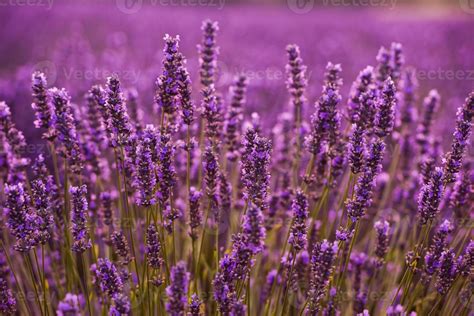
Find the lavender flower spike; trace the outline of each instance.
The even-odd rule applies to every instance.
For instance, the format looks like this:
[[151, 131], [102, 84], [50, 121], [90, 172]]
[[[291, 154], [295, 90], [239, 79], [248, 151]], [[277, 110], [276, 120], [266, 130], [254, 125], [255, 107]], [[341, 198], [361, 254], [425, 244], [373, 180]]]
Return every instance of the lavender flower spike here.
[[242, 127], [243, 113], [243, 108], [246, 102], [245, 97], [247, 85], [247, 79], [244, 75], [240, 75], [235, 81], [231, 89], [232, 98], [230, 103], [230, 107], [226, 115], [224, 128], [225, 130], [225, 138], [227, 153], [227, 158], [232, 161], [236, 160], [239, 153], [240, 139]]
[[305, 249], [307, 241], [307, 227], [306, 222], [308, 218], [308, 202], [306, 197], [302, 191], [298, 191], [292, 205], [293, 216], [293, 220], [292, 225], [290, 230], [290, 234], [288, 242], [292, 245], [294, 250], [297, 252], [302, 251], [300, 250]]
[[317, 315], [321, 307], [321, 299], [325, 296], [329, 281], [333, 268], [334, 262], [338, 248], [336, 242], [331, 243], [324, 239], [323, 241], [315, 245], [313, 251], [311, 258], [311, 273], [308, 310], [311, 315]]
[[88, 249], [92, 246], [87, 226], [87, 221], [88, 203], [86, 198], [87, 192], [87, 187], [83, 185], [79, 187], [71, 187], [69, 191], [71, 195], [71, 202], [72, 206], [71, 211], [72, 233], [73, 239], [72, 251], [81, 253]]
[[245, 242], [247, 246], [251, 250], [253, 254], [257, 254], [263, 250], [265, 237], [266, 233], [264, 226], [263, 227], [264, 221], [262, 210], [258, 206], [250, 205], [245, 216], [243, 226], [243, 234], [245, 237]]
[[471, 131], [474, 114], [474, 91], [466, 98], [464, 105], [458, 109], [457, 115], [456, 128], [453, 141], [450, 152], [446, 156], [444, 160], [444, 181], [447, 183], [451, 183], [455, 181], [457, 174], [461, 169], [464, 152], [469, 143], [469, 138]]
[[153, 225], [149, 225], [147, 229], [146, 236], [146, 245], [145, 250], [147, 257], [147, 262], [150, 267], [154, 269], [159, 269], [163, 265], [164, 261], [162, 255], [161, 244], [158, 233], [157, 228]]
[[202, 25], [201, 29], [203, 32], [203, 38], [202, 42], [198, 47], [199, 54], [200, 78], [201, 83], [203, 87], [209, 87], [215, 83], [217, 54], [219, 54], [219, 49], [216, 45], [216, 34], [219, 29], [218, 23], [210, 20], [205, 20]]
[[16, 309], [16, 303], [17, 303], [12, 291], [9, 289], [8, 284], [6, 279], [3, 275], [1, 276], [0, 277], [0, 313], [3, 315], [15, 315]]
[[127, 265], [132, 259], [130, 255], [130, 248], [128, 244], [128, 242], [125, 236], [122, 231], [116, 231], [112, 233], [111, 237], [112, 245], [114, 246], [116, 253], [122, 258], [121, 262], [123, 265]]
[[362, 70], [359, 74], [356, 81], [352, 85], [348, 102], [348, 112], [351, 123], [358, 123], [361, 119], [361, 113], [363, 110], [363, 106], [361, 103], [361, 96], [369, 90], [373, 84], [374, 79], [373, 71], [374, 73], [373, 67], [369, 66]]
[[375, 222], [374, 227], [376, 231], [377, 235], [377, 244], [376, 248], [375, 253], [377, 257], [376, 265], [377, 267], [381, 267], [383, 265], [387, 251], [389, 239], [388, 234], [389, 236], [389, 224], [386, 220], [380, 221], [382, 220]]
[[6, 201], [4, 210], [7, 220], [6, 224], [12, 234], [16, 239], [14, 249], [21, 252], [27, 252], [38, 244], [40, 235], [39, 228], [39, 218], [35, 215], [29, 207], [30, 199], [26, 192], [22, 183], [14, 185], [6, 185], [5, 188]]
[[202, 315], [200, 309], [201, 309], [201, 305], [202, 303], [197, 294], [192, 294], [191, 299], [191, 301], [189, 305], [189, 311], [188, 315], [191, 316], [198, 316]]
[[375, 132], [378, 137], [382, 138], [388, 136], [392, 132], [394, 125], [395, 118], [394, 117], [396, 102], [396, 87], [394, 83], [391, 79], [387, 79], [384, 84], [381, 94], [377, 103], [377, 112], [375, 120], [375, 124], [376, 128]]
[[364, 164], [365, 152], [365, 141], [364, 134], [365, 134], [363, 125], [357, 124], [352, 124], [352, 133], [350, 137], [349, 148], [349, 160], [352, 174], [357, 174], [361, 172]]
[[126, 109], [125, 98], [123, 94], [120, 82], [117, 76], [114, 75], [107, 78], [106, 101], [106, 106], [109, 118], [108, 124], [111, 132], [111, 143], [112, 147], [124, 146], [129, 143], [129, 138], [132, 132], [128, 114]]
[[139, 205], [146, 207], [156, 204], [156, 197], [154, 191], [157, 182], [156, 175], [156, 167], [155, 163], [157, 159], [156, 154], [158, 138], [158, 135], [153, 125], [147, 125], [142, 133], [141, 133], [137, 148], [137, 155], [136, 160], [134, 185], [137, 190], [136, 203]]
[[286, 85], [288, 90], [291, 95], [291, 103], [293, 108], [293, 112], [294, 124], [296, 128], [301, 122], [302, 117], [303, 113], [303, 107], [306, 100], [304, 95], [305, 89], [307, 85], [306, 74], [306, 67], [303, 63], [302, 59], [300, 55], [300, 48], [296, 45], [288, 45], [286, 49], [288, 56], [288, 63], [286, 66], [287, 78]]
[[41, 128], [45, 130], [43, 137], [47, 139], [54, 139], [55, 135], [51, 129], [52, 124], [53, 110], [49, 101], [47, 91], [47, 83], [46, 76], [41, 72], [34, 72], [32, 75], [32, 94], [34, 101], [31, 106], [34, 111], [35, 111], [36, 119], [34, 123], [36, 128]]
[[70, 97], [64, 89], [53, 88], [49, 90], [50, 97], [54, 107], [53, 128], [58, 136], [57, 139], [60, 145], [59, 150], [60, 155], [66, 158], [68, 163], [68, 166], [72, 172], [79, 174], [83, 167], [83, 154], [82, 154], [77, 133], [74, 119], [70, 102]]
[[171, 268], [170, 285], [166, 289], [166, 293], [168, 297], [168, 301], [166, 304], [166, 311], [172, 316], [184, 316], [187, 305], [187, 295], [189, 283], [189, 272], [186, 271], [185, 263], [182, 261], [175, 266]]
[[106, 258], [98, 258], [97, 264], [91, 265], [91, 270], [95, 275], [95, 280], [100, 288], [101, 291], [107, 295], [109, 299], [113, 299], [114, 296], [122, 292], [124, 287], [123, 281], [118, 270], [114, 264], [110, 260]]
[[437, 90], [430, 90], [429, 94], [425, 98], [423, 102], [423, 114], [421, 119], [417, 128], [417, 132], [416, 141], [423, 147], [427, 145], [429, 140], [429, 137], [431, 133], [431, 129], [434, 117], [439, 107], [440, 103], [440, 96]]
[[450, 288], [458, 272], [457, 264], [455, 260], [455, 254], [454, 250], [450, 249], [443, 252], [441, 258], [440, 272], [439, 272], [437, 281], [435, 286], [437, 290], [441, 295], [445, 295]]
[[419, 196], [418, 203], [418, 211], [420, 216], [420, 220], [421, 224], [426, 224], [430, 220], [435, 218], [439, 211], [439, 204], [440, 204], [443, 192], [443, 172], [441, 168], [437, 167], [433, 173], [429, 182], [423, 186]]
[[190, 236], [196, 241], [197, 237], [196, 229], [201, 226], [202, 222], [202, 216], [200, 210], [200, 200], [203, 194], [194, 187], [191, 186], [189, 194], [189, 214]]
[[164, 36], [165, 46], [163, 50], [164, 55], [163, 64], [163, 74], [159, 76], [156, 82], [156, 93], [155, 100], [157, 107], [157, 109], [171, 115], [177, 111], [179, 103], [177, 102], [179, 93], [178, 70], [180, 69], [181, 57], [178, 58], [179, 36], [174, 37], [174, 38], [167, 34]]

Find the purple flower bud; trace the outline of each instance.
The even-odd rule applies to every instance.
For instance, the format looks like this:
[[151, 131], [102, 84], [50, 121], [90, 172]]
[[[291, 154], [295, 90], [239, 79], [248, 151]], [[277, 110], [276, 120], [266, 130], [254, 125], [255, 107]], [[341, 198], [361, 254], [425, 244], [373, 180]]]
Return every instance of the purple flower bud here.
[[242, 180], [245, 186], [247, 195], [251, 202], [263, 208], [266, 200], [270, 178], [269, 169], [270, 160], [271, 144], [269, 140], [256, 134], [253, 129], [248, 129], [245, 135], [244, 147], [244, 151], [242, 154]]
[[219, 136], [220, 131], [221, 127], [221, 107], [220, 100], [216, 94], [215, 88], [212, 84], [211, 86], [207, 87], [202, 90], [203, 97], [202, 106], [203, 111], [202, 114], [205, 119], [206, 127], [206, 135], [209, 139], [213, 139]]
[[436, 233], [433, 238], [433, 242], [426, 253], [425, 258], [425, 265], [423, 277], [423, 281], [428, 284], [432, 277], [438, 270], [440, 266], [440, 259], [442, 255], [443, 251], [445, 251], [448, 244], [447, 238], [449, 234], [453, 231], [453, 225], [448, 220], [444, 220], [442, 224], [439, 227]]
[[395, 84], [398, 85], [398, 83], [401, 77], [402, 73], [402, 66], [403, 66], [405, 62], [405, 58], [404, 58], [402, 45], [399, 43], [391, 43], [390, 53], [391, 55], [391, 68], [392, 70], [390, 75]]
[[129, 315], [130, 311], [130, 302], [129, 298], [122, 293], [118, 293], [113, 296], [112, 300], [112, 304], [109, 311], [109, 316], [124, 316]]
[[315, 315], [318, 313], [321, 307], [321, 299], [325, 296], [329, 281], [333, 268], [334, 261], [338, 250], [337, 243], [332, 243], [325, 240], [319, 242], [314, 246], [311, 258], [311, 274], [309, 294], [309, 299], [308, 310], [310, 314]]
[[374, 80], [373, 67], [369, 66], [362, 70], [359, 74], [356, 80], [352, 85], [348, 102], [348, 113], [352, 124], [360, 122], [362, 115], [363, 108], [363, 104], [361, 104], [361, 96], [369, 90], [373, 84]]
[[304, 95], [306, 86], [307, 86], [306, 71], [307, 67], [303, 63], [301, 56], [299, 47], [296, 45], [288, 45], [286, 49], [288, 57], [288, 63], [286, 66], [287, 78], [286, 85], [289, 92], [291, 96], [291, 104], [293, 108], [293, 117], [295, 121], [294, 124], [295, 127], [301, 124], [304, 103], [307, 101]]
[[142, 133], [138, 142], [137, 151], [134, 185], [137, 189], [136, 202], [139, 205], [146, 207], [156, 204], [155, 187], [157, 182], [156, 175], [156, 167], [155, 163], [157, 158], [156, 154], [158, 138], [158, 134], [153, 125], [147, 125]]
[[190, 227], [191, 229], [190, 234], [193, 239], [197, 239], [196, 229], [201, 226], [202, 222], [202, 216], [200, 210], [200, 200], [203, 194], [194, 187], [190, 187], [189, 198], [189, 221]]
[[455, 183], [453, 191], [450, 197], [450, 204], [456, 211], [460, 216], [459, 212], [469, 203], [469, 197], [472, 193], [472, 188], [474, 188], [474, 184], [472, 175], [472, 171], [470, 169], [468, 165], [462, 172]]
[[374, 227], [376, 231], [377, 235], [377, 244], [376, 248], [375, 253], [378, 258], [376, 264], [378, 267], [382, 266], [385, 261], [385, 257], [387, 253], [388, 248], [389, 236], [389, 224], [387, 221], [383, 220], [384, 221], [379, 221], [375, 222]]
[[92, 246], [87, 226], [87, 222], [88, 204], [86, 197], [87, 193], [87, 187], [83, 185], [79, 187], [72, 186], [69, 191], [71, 195], [71, 216], [72, 228], [73, 244], [71, 248], [72, 251], [81, 253], [88, 249]]
[[175, 184], [175, 177], [176, 173], [173, 165], [174, 147], [172, 143], [171, 137], [169, 133], [163, 129], [160, 134], [158, 152], [158, 180], [159, 184], [158, 197], [163, 206], [168, 200]]
[[70, 293], [66, 293], [66, 295], [63, 300], [61, 300], [58, 304], [58, 306], [56, 312], [58, 316], [80, 316], [81, 314], [82, 309], [81, 304], [81, 297], [78, 295]]
[[418, 202], [418, 211], [420, 218], [421, 224], [426, 224], [430, 220], [435, 218], [439, 211], [439, 204], [440, 204], [443, 192], [443, 172], [440, 168], [436, 168], [429, 182], [423, 186], [419, 195]]
[[161, 244], [157, 230], [154, 225], [149, 225], [147, 229], [146, 236], [146, 246], [145, 250], [147, 257], [147, 262], [150, 267], [154, 269], [158, 269], [162, 266], [164, 262], [162, 254], [162, 250]]
[[32, 93], [33, 99], [32, 108], [35, 112], [36, 119], [34, 123], [36, 128], [44, 129], [43, 137], [47, 139], [52, 139], [56, 136], [51, 128], [52, 124], [53, 110], [48, 98], [47, 87], [47, 83], [46, 76], [41, 72], [37, 71], [32, 74]]
[[53, 125], [59, 144], [59, 154], [67, 159], [68, 167], [74, 173], [79, 174], [83, 167], [83, 157], [80, 146], [70, 102], [70, 98], [66, 90], [62, 89], [53, 88], [48, 91], [50, 95], [51, 101], [54, 107]]
[[455, 259], [455, 251], [450, 249], [443, 252], [441, 256], [441, 261], [440, 270], [438, 276], [437, 281], [435, 286], [439, 294], [444, 295], [448, 292], [455, 278], [458, 273], [457, 265]]
[[429, 139], [431, 133], [431, 129], [434, 117], [440, 105], [440, 96], [437, 90], [430, 90], [429, 94], [425, 98], [423, 102], [423, 115], [418, 125], [417, 129], [417, 133], [416, 140], [422, 147], [426, 146]]
[[113, 219], [112, 200], [112, 196], [110, 192], [101, 192], [99, 197], [100, 201], [101, 208], [100, 209], [100, 214], [103, 220], [105, 225], [110, 226], [114, 225], [113, 224]]
[[460, 171], [465, 150], [469, 143], [469, 137], [471, 132], [472, 120], [474, 116], [474, 91], [466, 98], [464, 105], [458, 109], [456, 125], [456, 129], [453, 135], [454, 137], [450, 152], [446, 156], [444, 160], [444, 182], [451, 183], [455, 181], [457, 173]]
[[293, 248], [297, 253], [306, 247], [307, 239], [307, 231], [306, 222], [308, 218], [308, 202], [306, 197], [302, 191], [298, 191], [292, 205], [293, 218], [292, 225], [290, 229], [290, 233], [288, 241], [293, 247]]
[[86, 96], [87, 106], [87, 118], [89, 130], [91, 136], [91, 140], [96, 144], [102, 148], [105, 148], [106, 143], [107, 139], [106, 131], [106, 127], [108, 123], [108, 117], [109, 113], [106, 111], [105, 104], [105, 94], [103, 90], [100, 86], [93, 86], [88, 92]]
[[408, 68], [403, 74], [402, 87], [403, 99], [401, 113], [401, 123], [411, 128], [411, 124], [417, 120], [416, 95], [416, 90], [418, 86], [416, 75], [416, 70], [412, 68]]
[[352, 133], [350, 137], [349, 148], [349, 159], [351, 170], [353, 174], [357, 174], [361, 172], [364, 164], [365, 156], [365, 138], [364, 136], [365, 132], [363, 126], [354, 124], [352, 126]]
[[389, 51], [385, 47], [381, 47], [378, 52], [378, 53], [376, 57], [377, 64], [378, 62], [376, 69], [376, 76], [377, 86], [379, 90], [382, 90], [385, 81], [390, 77], [393, 70], [392, 68], [391, 61], [391, 55]]
[[201, 30], [203, 31], [203, 36], [202, 43], [198, 47], [200, 72], [199, 70], [200, 77], [200, 81], [203, 87], [208, 87], [214, 84], [216, 79], [217, 57], [219, 53], [219, 49], [216, 45], [216, 34], [219, 29], [218, 23], [210, 20], [205, 20], [202, 24]]
[[191, 91], [192, 83], [188, 72], [185, 66], [186, 61], [183, 56], [182, 64], [177, 71], [178, 91], [180, 98], [181, 113], [182, 119], [185, 124], [189, 126], [193, 124], [194, 118], [195, 106], [192, 100]]
[[309, 151], [313, 154], [317, 154], [320, 152], [323, 142], [328, 142], [331, 148], [336, 142], [339, 136], [340, 118], [340, 114], [336, 108], [342, 97], [339, 93], [339, 89], [342, 84], [342, 79], [340, 79], [341, 65], [329, 63], [326, 67], [325, 80], [322, 95], [317, 103], [317, 112], [312, 116], [311, 121], [312, 126], [311, 133], [306, 139], [306, 145]]
[[54, 220], [52, 211], [54, 210], [53, 202], [51, 199], [52, 197], [48, 191], [49, 188], [46, 185], [41, 179], [37, 179], [31, 182], [31, 193], [34, 207], [35, 207], [38, 218], [39, 224], [38, 228], [39, 232], [40, 243], [44, 244], [49, 241], [52, 235], [52, 231], [54, 226]]
[[471, 239], [468, 245], [465, 249], [460, 261], [459, 262], [459, 266], [458, 268], [460, 273], [464, 276], [469, 276], [474, 266], [474, 241], [472, 240]]
[[168, 297], [168, 300], [166, 304], [166, 311], [172, 316], [184, 316], [187, 305], [187, 297], [189, 278], [189, 274], [186, 270], [185, 263], [182, 261], [177, 263], [177, 265], [171, 268], [170, 285], [166, 289], [166, 293]]
[[227, 153], [227, 158], [232, 161], [236, 161], [239, 154], [241, 132], [242, 128], [243, 112], [243, 108], [246, 102], [245, 97], [247, 86], [247, 78], [241, 74], [235, 81], [230, 90], [232, 96], [231, 98], [230, 107], [225, 118], [224, 131]]
[[37, 245], [39, 241], [39, 217], [29, 208], [30, 199], [28, 195], [25, 191], [22, 182], [14, 185], [5, 185], [5, 191], [6, 199], [4, 211], [7, 221], [6, 225], [10, 230], [11, 234], [16, 238], [14, 249], [21, 252], [27, 252]]
[[119, 257], [121, 257], [121, 264], [126, 265], [132, 260], [131, 256], [130, 255], [130, 250], [127, 239], [126, 238], [122, 231], [116, 231], [112, 233], [111, 237], [111, 241], [114, 248]]
[[202, 315], [200, 309], [201, 309], [201, 305], [202, 303], [197, 294], [193, 293], [191, 297], [191, 301], [189, 305], [189, 311], [188, 315], [191, 316], [198, 316]]
[[3, 315], [12, 315], [16, 314], [16, 303], [17, 303], [14, 295], [10, 288], [9, 290], [7, 280], [2, 276], [0, 276], [0, 313]]
[[242, 230], [246, 245], [252, 252], [253, 254], [257, 254], [263, 250], [266, 233], [264, 226], [264, 220], [262, 211], [259, 207], [254, 205], [250, 205], [244, 218], [243, 228]]
[[122, 278], [118, 270], [115, 265], [106, 258], [99, 258], [96, 264], [91, 265], [91, 270], [95, 276], [94, 283], [98, 285], [102, 293], [105, 293], [109, 299], [113, 299], [115, 295], [122, 293], [124, 286]]
[[396, 87], [394, 83], [391, 79], [387, 79], [384, 84], [381, 94], [377, 103], [377, 113], [375, 119], [375, 124], [376, 128], [375, 132], [378, 137], [382, 138], [390, 135], [393, 129], [394, 125], [395, 117], [394, 119], [395, 112], [396, 100]]
[[163, 50], [164, 55], [163, 62], [163, 74], [157, 78], [155, 100], [157, 108], [165, 113], [172, 115], [176, 112], [178, 108], [179, 92], [178, 71], [181, 67], [182, 60], [182, 56], [178, 56], [179, 40], [179, 36], [174, 37], [174, 38], [167, 34], [164, 36], [165, 46]]
[[216, 156], [211, 147], [207, 147], [204, 155], [203, 160], [206, 188], [206, 194], [210, 204], [210, 208], [214, 214], [216, 221], [219, 217], [218, 210], [218, 205], [217, 186], [219, 170], [219, 165]]
[[112, 147], [123, 146], [127, 145], [129, 141], [129, 138], [132, 132], [128, 114], [126, 108], [125, 99], [122, 91], [121, 84], [117, 76], [114, 75], [107, 78], [106, 103], [106, 107], [108, 114], [108, 125], [111, 132], [110, 137]]

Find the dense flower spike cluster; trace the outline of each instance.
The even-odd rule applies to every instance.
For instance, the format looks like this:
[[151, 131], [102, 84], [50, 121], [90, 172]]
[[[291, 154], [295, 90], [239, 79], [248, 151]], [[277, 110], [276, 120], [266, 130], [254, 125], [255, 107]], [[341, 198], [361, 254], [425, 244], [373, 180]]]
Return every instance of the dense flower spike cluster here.
[[[21, 133], [18, 120], [27, 121], [17, 104], [26, 100], [0, 101], [0, 178], [3, 234], [0, 243], [0, 315], [174, 315], [178, 316], [311, 315], [471, 315], [472, 311], [474, 244], [472, 238], [473, 164], [470, 146], [474, 99], [473, 91], [458, 111], [451, 148], [445, 132], [450, 118], [449, 108], [441, 108], [441, 98], [454, 102], [460, 97], [430, 88], [428, 80], [417, 82], [416, 68], [406, 66], [403, 48], [398, 42], [380, 50], [374, 66], [365, 66], [352, 84], [343, 86], [341, 64], [327, 63], [321, 91], [308, 88], [319, 85], [316, 65], [302, 63], [306, 52], [295, 45], [287, 45], [286, 89], [267, 90], [266, 83], [251, 72], [234, 73], [230, 67], [222, 67], [222, 77], [218, 77], [217, 23], [206, 19], [202, 26], [203, 36], [198, 48], [199, 64], [186, 62], [178, 47], [190, 48], [189, 34], [165, 36], [162, 63], [149, 68], [158, 77], [155, 88], [114, 74], [100, 82], [63, 82], [62, 76], [47, 78], [44, 73], [34, 72], [31, 78], [32, 103], [35, 135]], [[105, 57], [119, 74], [128, 45], [119, 33], [104, 43], [109, 50]], [[64, 88], [48, 87], [48, 82], [67, 86], [70, 96]], [[99, 59], [91, 58], [86, 67], [98, 66]], [[280, 66], [283, 71], [285, 53], [280, 51]], [[87, 45], [75, 39], [74, 44], [84, 50]]]

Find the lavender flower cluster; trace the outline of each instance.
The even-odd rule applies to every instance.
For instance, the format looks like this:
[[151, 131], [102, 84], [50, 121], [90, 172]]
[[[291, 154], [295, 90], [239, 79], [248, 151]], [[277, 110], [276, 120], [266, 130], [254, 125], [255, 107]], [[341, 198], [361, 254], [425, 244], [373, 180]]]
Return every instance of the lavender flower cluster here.
[[[239, 73], [227, 93], [216, 85], [219, 53], [217, 21], [205, 20], [202, 25], [202, 42], [198, 45], [199, 69], [195, 83], [179, 44], [187, 37], [165, 35], [161, 73], [156, 76], [153, 113], [146, 113], [135, 87], [126, 87], [116, 73], [90, 89], [83, 99], [72, 99], [66, 89], [48, 86], [48, 79], [42, 71], [31, 74], [32, 105], [36, 127], [50, 153], [30, 158], [25, 151], [27, 140], [15, 124], [9, 105], [0, 101], [0, 199], [4, 209], [0, 255], [0, 313], [8, 315], [220, 315], [470, 315], [474, 312], [472, 303], [474, 248], [472, 237], [473, 175], [469, 150], [474, 110], [474, 92], [470, 92], [458, 111], [450, 148], [442, 148], [441, 135], [436, 135], [436, 113], [443, 104], [440, 94], [433, 89], [419, 102], [419, 87], [412, 68], [406, 66], [403, 48], [400, 42], [379, 50], [373, 65], [365, 67], [350, 86], [347, 101], [343, 95], [342, 64], [327, 62], [320, 97], [312, 101], [306, 91], [312, 83], [298, 45], [287, 45], [286, 85], [289, 104], [272, 130], [266, 129], [264, 108], [252, 114], [247, 107], [252, 80]], [[21, 299], [31, 292], [33, 300]]]

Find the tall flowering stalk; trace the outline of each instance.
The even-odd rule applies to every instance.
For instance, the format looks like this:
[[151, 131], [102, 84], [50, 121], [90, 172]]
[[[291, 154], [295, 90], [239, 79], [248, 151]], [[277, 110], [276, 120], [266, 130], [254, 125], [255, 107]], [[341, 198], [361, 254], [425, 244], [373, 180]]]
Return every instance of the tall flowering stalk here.
[[158, 138], [158, 134], [153, 125], [147, 125], [144, 130], [139, 139], [137, 149], [134, 185], [137, 190], [136, 203], [139, 205], [147, 207], [155, 204], [156, 200], [155, 187], [157, 182], [156, 175], [156, 170]]
[[306, 222], [308, 218], [308, 202], [306, 197], [302, 191], [298, 191], [292, 205], [293, 217], [293, 221], [292, 225], [290, 229], [290, 234], [288, 242], [292, 245], [296, 253], [306, 248], [307, 240], [307, 227]]

